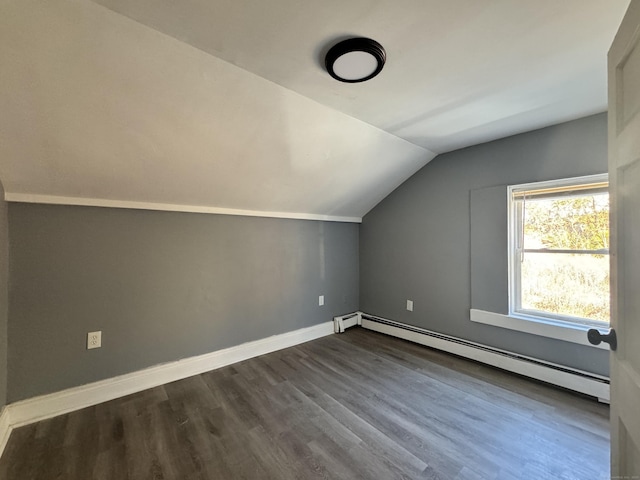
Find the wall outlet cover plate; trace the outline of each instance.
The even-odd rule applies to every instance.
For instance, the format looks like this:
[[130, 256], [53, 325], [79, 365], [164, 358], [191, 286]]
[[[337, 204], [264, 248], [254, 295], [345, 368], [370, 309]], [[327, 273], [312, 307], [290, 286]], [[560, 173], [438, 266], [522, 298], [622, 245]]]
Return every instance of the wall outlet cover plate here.
[[87, 335], [87, 349], [91, 349], [100, 348], [101, 346], [101, 331], [97, 331], [93, 332], [89, 332]]

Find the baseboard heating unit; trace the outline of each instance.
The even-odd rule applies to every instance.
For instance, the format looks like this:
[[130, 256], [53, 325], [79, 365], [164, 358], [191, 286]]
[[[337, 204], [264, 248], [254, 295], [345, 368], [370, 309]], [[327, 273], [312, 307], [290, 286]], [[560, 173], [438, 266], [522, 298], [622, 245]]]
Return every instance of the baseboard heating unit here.
[[598, 398], [601, 402], [609, 403], [610, 396], [609, 379], [606, 377], [552, 363], [511, 352], [487, 346], [394, 321], [360, 312], [334, 318], [334, 329], [336, 333], [341, 333], [350, 326], [360, 325], [364, 328], [413, 342], [493, 366], [505, 370]]
[[344, 329], [361, 324], [362, 315], [361, 312], [355, 312], [353, 313], [336, 317], [334, 317], [334, 333], [342, 333], [346, 330]]

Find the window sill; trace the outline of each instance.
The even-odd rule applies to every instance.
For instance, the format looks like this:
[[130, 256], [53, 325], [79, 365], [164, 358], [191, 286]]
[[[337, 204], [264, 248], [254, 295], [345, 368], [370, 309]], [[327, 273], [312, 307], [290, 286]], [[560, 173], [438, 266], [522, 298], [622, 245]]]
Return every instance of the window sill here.
[[600, 349], [609, 350], [608, 344], [602, 343], [596, 346], [589, 343], [587, 339], [587, 332], [591, 327], [583, 325], [572, 325], [538, 317], [530, 317], [500, 314], [476, 309], [470, 309], [470, 321], [523, 332], [535, 335], [547, 337]]

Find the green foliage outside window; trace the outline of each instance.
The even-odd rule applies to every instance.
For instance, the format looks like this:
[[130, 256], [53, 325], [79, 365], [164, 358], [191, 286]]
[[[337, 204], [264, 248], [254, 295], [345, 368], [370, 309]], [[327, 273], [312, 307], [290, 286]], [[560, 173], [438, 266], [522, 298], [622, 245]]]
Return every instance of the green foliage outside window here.
[[553, 253], [553, 250], [609, 250], [609, 215], [608, 194], [597, 194], [574, 197], [525, 201], [524, 224], [524, 248], [537, 251], [525, 253], [521, 267], [521, 308], [561, 315], [608, 322], [610, 317], [609, 310], [609, 256], [603, 253]]
[[542, 248], [555, 249], [590, 250], [609, 249], [609, 214], [608, 195], [601, 194], [583, 197], [573, 197], [565, 199], [551, 199], [526, 202], [525, 225], [525, 248], [530, 248], [527, 244], [527, 240], [541, 244]]

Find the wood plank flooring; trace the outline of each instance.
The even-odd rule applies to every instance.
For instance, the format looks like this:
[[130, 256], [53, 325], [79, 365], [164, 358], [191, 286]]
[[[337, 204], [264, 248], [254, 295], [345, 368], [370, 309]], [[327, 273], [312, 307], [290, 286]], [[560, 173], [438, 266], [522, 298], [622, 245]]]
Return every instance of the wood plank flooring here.
[[16, 480], [261, 479], [337, 479], [600, 480], [609, 479], [608, 407], [594, 400], [394, 338], [357, 328], [335, 335], [14, 430], [0, 463], [0, 479]]

